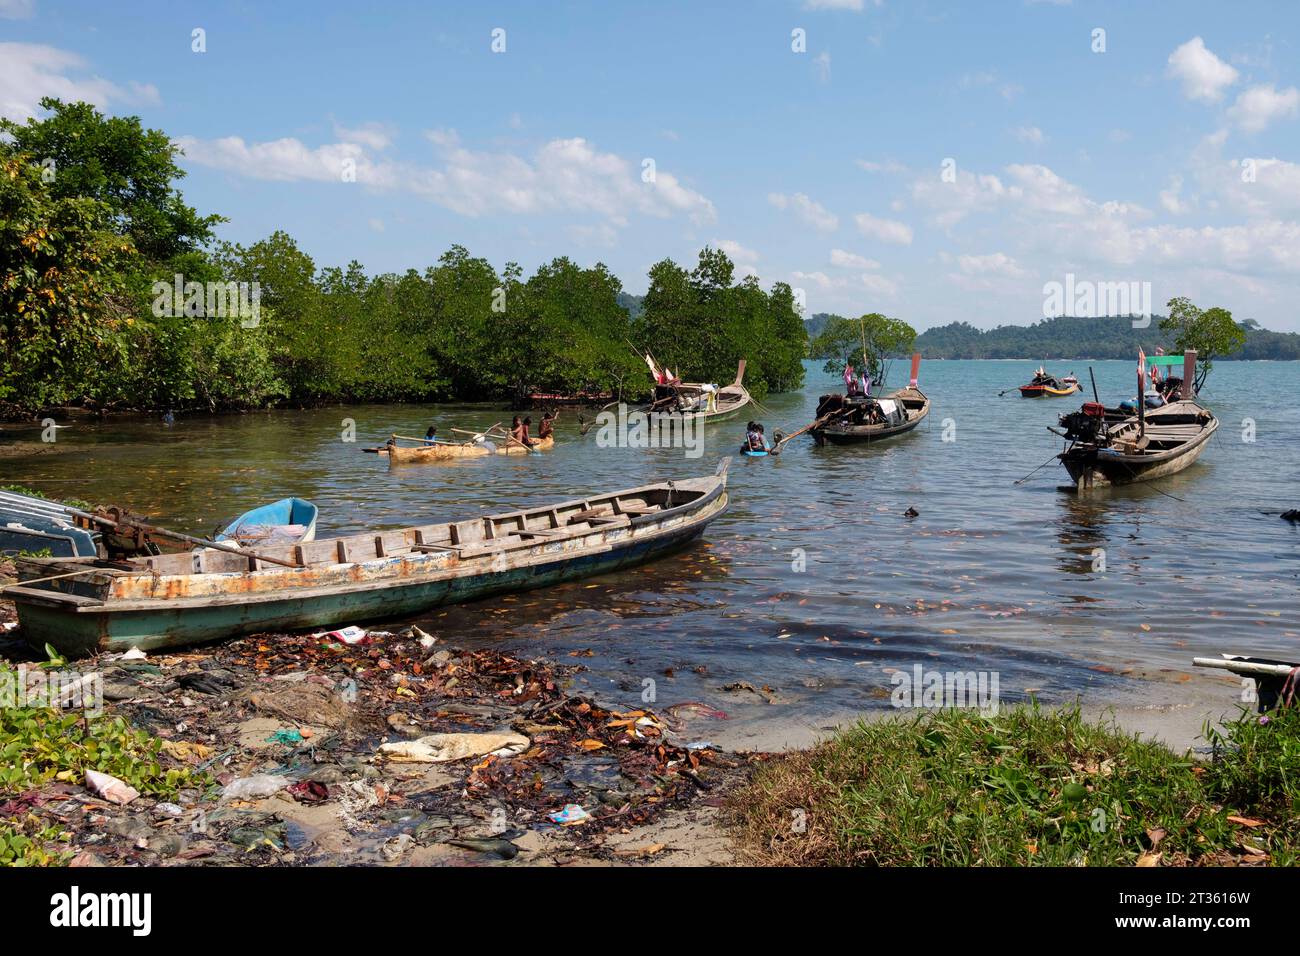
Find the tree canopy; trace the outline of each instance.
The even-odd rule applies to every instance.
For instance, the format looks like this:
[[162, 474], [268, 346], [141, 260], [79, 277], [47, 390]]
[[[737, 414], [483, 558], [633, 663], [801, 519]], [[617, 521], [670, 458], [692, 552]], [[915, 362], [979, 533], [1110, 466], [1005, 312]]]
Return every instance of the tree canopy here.
[[[530, 277], [514, 262], [499, 269], [456, 243], [425, 270], [370, 275], [359, 261], [321, 267], [283, 230], [248, 246], [215, 241], [212, 230], [223, 219], [188, 207], [179, 190], [178, 150], [163, 131], [145, 129], [137, 118], [107, 117], [90, 105], [45, 99], [46, 115], [21, 124], [0, 121], [0, 262], [0, 408], [18, 414], [75, 402], [94, 407], [234, 409], [334, 401], [427, 401], [451, 398], [524, 400], [530, 392], [609, 392], [635, 399], [648, 393], [652, 384], [636, 349], [648, 348], [692, 378], [730, 381], [741, 357], [750, 363], [746, 381], [758, 395], [801, 385], [806, 336], [791, 288], [779, 282], [767, 293], [752, 276], [736, 283], [732, 261], [720, 250], [705, 247], [690, 273], [666, 259], [652, 267], [645, 303], [625, 294], [618, 278], [601, 262], [587, 268], [562, 255], [538, 266]], [[258, 290], [256, 319], [190, 307], [189, 283], [197, 283], [194, 303], [215, 302], [213, 291], [244, 285]], [[178, 275], [185, 295], [171, 291]]]
[[825, 369], [828, 373], [840, 375], [849, 364], [861, 369], [864, 362], [873, 380], [881, 382], [887, 380], [891, 358], [900, 357], [911, 351], [916, 338], [916, 331], [906, 322], [877, 313], [868, 313], [853, 320], [833, 315], [826, 317], [820, 333], [810, 346], [810, 353], [813, 357], [826, 359]]

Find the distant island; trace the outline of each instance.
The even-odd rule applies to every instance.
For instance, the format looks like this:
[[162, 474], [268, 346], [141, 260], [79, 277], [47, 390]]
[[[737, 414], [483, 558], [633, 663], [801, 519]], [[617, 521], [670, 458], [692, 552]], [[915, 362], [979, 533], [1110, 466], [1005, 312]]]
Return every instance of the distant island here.
[[[1151, 354], [1157, 346], [1171, 351], [1172, 344], [1159, 329], [1162, 316], [1153, 315], [1146, 328], [1133, 328], [1131, 319], [1124, 317], [1095, 318], [1063, 317], [1045, 319], [1028, 326], [1005, 325], [991, 330], [980, 330], [966, 322], [955, 322], [926, 330], [917, 336], [914, 347], [928, 359], [989, 359], [1094, 360], [1135, 358], [1139, 346]], [[1253, 318], [1237, 323], [1247, 334], [1246, 346], [1240, 352], [1221, 360], [1300, 360], [1300, 334], [1276, 332], [1264, 329]], [[819, 312], [804, 322], [811, 343], [831, 316]], [[827, 356], [809, 355], [816, 360]]]

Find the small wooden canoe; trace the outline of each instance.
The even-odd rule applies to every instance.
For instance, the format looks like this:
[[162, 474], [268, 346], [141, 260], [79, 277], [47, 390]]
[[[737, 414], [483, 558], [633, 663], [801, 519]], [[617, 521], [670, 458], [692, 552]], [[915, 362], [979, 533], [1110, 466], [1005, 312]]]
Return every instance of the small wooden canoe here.
[[[260, 558], [212, 550], [129, 559], [130, 570], [95, 559], [18, 559], [20, 582], [0, 591], [15, 602], [24, 638], [38, 647], [48, 643], [69, 656], [108, 651], [169, 648], [248, 634], [397, 618], [439, 606], [611, 572], [663, 556], [695, 539], [727, 509], [727, 458], [712, 476], [657, 483], [506, 513], [263, 549]], [[296, 563], [297, 567], [274, 566], [263, 557]]]
[[408, 464], [464, 458], [483, 457], [495, 454], [522, 455], [551, 450], [554, 446], [554, 435], [536, 441], [528, 450], [514, 442], [497, 446], [487, 439], [482, 442], [448, 442], [438, 441], [432, 444], [416, 446], [404, 446], [389, 444], [379, 448], [379, 454], [389, 454], [390, 464]]
[[849, 399], [845, 406], [846, 412], [826, 426], [812, 432], [820, 445], [825, 440], [837, 445], [876, 442], [910, 432], [929, 414], [930, 400], [916, 387], [908, 386], [880, 399], [868, 398]]
[[290, 497], [250, 510], [233, 521], [213, 539], [218, 542], [231, 542], [247, 548], [255, 549], [273, 544], [293, 544], [314, 540], [319, 509], [313, 503], [296, 497]]

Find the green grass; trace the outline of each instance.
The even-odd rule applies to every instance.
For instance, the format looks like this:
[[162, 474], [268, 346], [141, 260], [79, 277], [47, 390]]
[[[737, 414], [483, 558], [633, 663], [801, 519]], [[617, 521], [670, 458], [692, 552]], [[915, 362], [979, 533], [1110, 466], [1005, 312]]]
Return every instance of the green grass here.
[[[973, 711], [935, 711], [919, 717], [861, 723], [812, 750], [778, 758], [759, 769], [749, 787], [735, 798], [729, 810], [742, 856], [750, 862], [773, 865], [1135, 865], [1181, 865], [1257, 861], [1289, 866], [1300, 858], [1300, 837], [1288, 823], [1300, 807], [1300, 716], [1288, 710], [1263, 721], [1249, 714], [1220, 733], [1207, 734], [1219, 753], [1215, 762], [1202, 764], [1108, 726], [1084, 721], [1077, 708], [1049, 711], [1031, 705], [986, 720]], [[1232, 815], [1263, 824], [1254, 827], [1227, 819]], [[1246, 844], [1265, 850], [1265, 856], [1247, 854]]]

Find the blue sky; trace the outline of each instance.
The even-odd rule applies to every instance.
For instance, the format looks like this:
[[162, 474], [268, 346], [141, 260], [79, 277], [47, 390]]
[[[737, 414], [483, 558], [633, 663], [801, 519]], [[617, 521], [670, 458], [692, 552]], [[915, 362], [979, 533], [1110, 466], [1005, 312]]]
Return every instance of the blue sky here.
[[[803, 290], [809, 312], [887, 312], [922, 328], [962, 318], [984, 328], [1040, 319], [1048, 281], [1150, 282], [1157, 310], [1174, 294], [1285, 330], [1299, 331], [1300, 240], [1300, 4], [905, 2], [901, 0], [790, 0], [738, 3], [100, 3], [0, 0], [0, 113], [21, 118], [44, 93], [87, 99], [167, 131], [186, 149], [184, 195], [202, 211], [228, 216], [221, 237], [247, 243], [284, 228], [323, 266], [360, 260], [370, 272], [424, 268], [455, 242], [499, 265], [514, 259], [527, 270], [556, 255], [609, 265], [630, 292], [644, 292], [648, 266], [666, 256], [691, 265], [703, 244], [723, 245], [744, 271]], [[194, 29], [202, 28], [207, 52], [192, 51]], [[504, 30], [504, 53], [491, 49], [497, 28]]]

